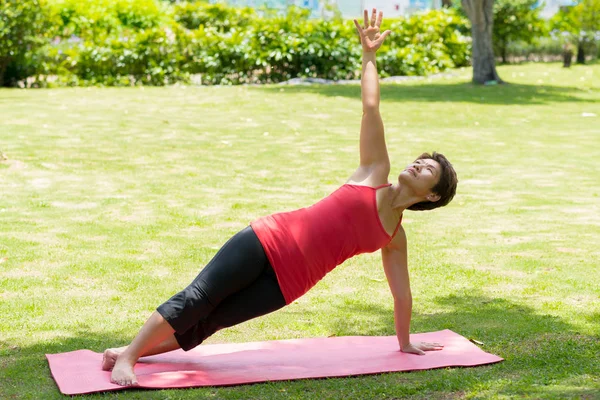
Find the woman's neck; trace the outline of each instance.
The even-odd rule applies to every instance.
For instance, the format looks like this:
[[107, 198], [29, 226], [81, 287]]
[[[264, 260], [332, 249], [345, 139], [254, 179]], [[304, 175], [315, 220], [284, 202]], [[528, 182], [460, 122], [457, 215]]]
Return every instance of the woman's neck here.
[[418, 196], [408, 187], [397, 182], [390, 187], [389, 203], [392, 208], [397, 211], [401, 213], [409, 207], [424, 200]]

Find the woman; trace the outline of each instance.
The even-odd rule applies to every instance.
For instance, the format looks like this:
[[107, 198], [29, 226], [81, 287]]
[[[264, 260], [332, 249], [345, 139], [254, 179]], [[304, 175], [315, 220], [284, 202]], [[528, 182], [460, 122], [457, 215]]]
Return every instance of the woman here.
[[112, 370], [111, 381], [121, 385], [137, 385], [134, 366], [140, 357], [157, 354], [181, 348], [189, 351], [216, 331], [277, 310], [304, 294], [328, 272], [352, 256], [381, 249], [384, 269], [394, 300], [395, 327], [401, 352], [423, 355], [425, 351], [442, 349], [438, 343], [410, 343], [409, 332], [412, 304], [407, 265], [407, 246], [405, 233], [401, 225], [403, 210], [430, 210], [448, 204], [456, 193], [457, 177], [451, 165], [442, 154], [422, 155], [402, 172], [394, 184], [388, 183], [390, 164], [385, 142], [383, 125], [379, 110], [379, 85], [375, 59], [376, 52], [390, 31], [379, 34], [383, 15], [374, 9], [370, 19], [365, 9], [363, 28], [354, 20], [363, 48], [362, 78], [361, 83], [363, 110], [360, 138], [360, 165], [343, 186], [313, 206], [291, 212], [275, 214], [257, 220], [229, 240], [189, 286], [157, 308], [128, 347], [105, 350], [102, 368]]

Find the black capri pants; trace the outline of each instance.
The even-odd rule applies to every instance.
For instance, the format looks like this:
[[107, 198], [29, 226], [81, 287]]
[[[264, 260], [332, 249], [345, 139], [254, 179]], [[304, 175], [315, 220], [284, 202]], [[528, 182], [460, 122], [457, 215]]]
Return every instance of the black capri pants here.
[[258, 238], [251, 227], [247, 227], [228, 240], [190, 285], [157, 308], [157, 310], [175, 331], [174, 335], [181, 348], [186, 351], [194, 348], [218, 330], [235, 325], [282, 308], [286, 303], [271, 265]]

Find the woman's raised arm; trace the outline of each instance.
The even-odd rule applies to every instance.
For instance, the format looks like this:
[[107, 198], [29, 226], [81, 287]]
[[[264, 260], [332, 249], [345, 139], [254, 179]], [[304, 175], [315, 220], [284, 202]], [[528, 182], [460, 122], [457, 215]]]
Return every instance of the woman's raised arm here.
[[379, 78], [376, 63], [376, 52], [390, 32], [389, 30], [381, 34], [380, 28], [384, 13], [373, 10], [369, 21], [368, 10], [364, 10], [364, 27], [354, 20], [355, 25], [360, 37], [363, 50], [361, 85], [361, 91], [363, 110], [360, 138], [360, 167], [376, 167], [383, 166], [389, 168], [389, 160], [385, 141], [383, 124], [379, 110], [380, 95], [379, 88]]

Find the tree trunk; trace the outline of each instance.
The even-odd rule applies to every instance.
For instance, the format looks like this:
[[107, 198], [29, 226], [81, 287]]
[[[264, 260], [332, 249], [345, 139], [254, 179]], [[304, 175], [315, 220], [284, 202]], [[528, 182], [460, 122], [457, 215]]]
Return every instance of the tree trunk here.
[[585, 64], [585, 53], [584, 49], [583, 44], [584, 43], [580, 42], [578, 44], [576, 61], [578, 65], [579, 64]]
[[452, 6], [452, 0], [442, 0], [442, 7], [445, 8], [451, 8]]
[[495, 81], [498, 83], [503, 83], [496, 71], [494, 52], [492, 42], [493, 12], [493, 0], [462, 0], [462, 4], [472, 24], [472, 51], [473, 83], [484, 84], [490, 81]]
[[4, 87], [4, 76], [6, 72], [6, 69], [8, 62], [4, 60], [6, 59], [0, 58], [0, 88], [3, 87]]
[[563, 49], [563, 67], [566, 68], [570, 68], [572, 60], [573, 53], [571, 49], [568, 45], [565, 45]]
[[507, 64], [508, 63], [507, 48], [508, 47], [506, 44], [502, 44], [501, 47], [501, 52], [502, 62], [503, 64]]

